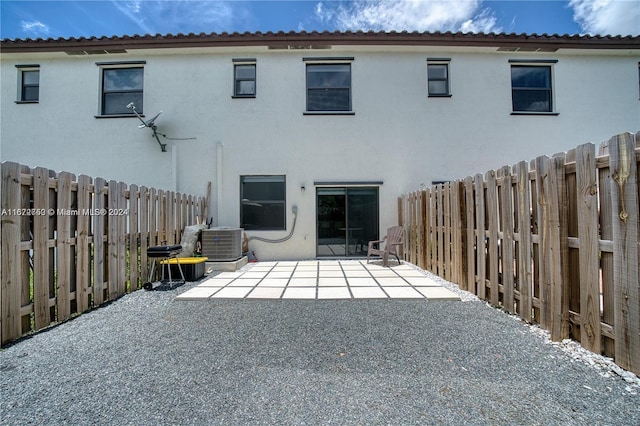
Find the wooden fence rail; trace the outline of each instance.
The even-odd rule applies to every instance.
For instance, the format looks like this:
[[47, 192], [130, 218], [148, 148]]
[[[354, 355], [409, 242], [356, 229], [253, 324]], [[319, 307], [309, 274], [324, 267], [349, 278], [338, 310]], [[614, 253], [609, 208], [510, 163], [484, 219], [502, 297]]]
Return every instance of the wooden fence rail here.
[[6, 162], [2, 164], [1, 221], [2, 254], [0, 303], [1, 307], [1, 342], [4, 343], [66, 319], [140, 288], [148, 275], [147, 246], [179, 243], [184, 227], [195, 223], [205, 209], [203, 197], [166, 191], [81, 175], [77, 177], [67, 172], [56, 173], [48, 169], [39, 167], [34, 169], [15, 163]]
[[638, 181], [640, 162], [640, 133], [619, 134], [601, 145], [597, 156], [595, 144], [582, 145], [566, 153], [539, 157], [529, 163], [523, 162], [406, 194], [398, 199], [398, 217], [407, 237], [404, 247], [405, 259], [457, 284], [463, 289], [549, 331], [554, 342], [571, 337], [590, 351], [607, 355], [623, 368], [640, 375], [640, 300], [639, 295], [640, 233], [638, 224], [640, 191]]

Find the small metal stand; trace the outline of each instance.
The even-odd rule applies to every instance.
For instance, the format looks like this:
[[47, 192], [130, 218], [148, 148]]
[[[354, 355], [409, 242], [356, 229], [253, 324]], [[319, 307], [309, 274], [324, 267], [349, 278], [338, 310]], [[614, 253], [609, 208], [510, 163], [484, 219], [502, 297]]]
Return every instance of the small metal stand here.
[[[148, 280], [143, 286], [144, 289], [149, 290], [153, 290], [159, 286], [165, 284], [167, 284], [172, 287], [184, 284], [186, 281], [177, 255], [182, 252], [182, 245], [172, 245], [168, 246], [159, 246], [149, 247], [147, 250], [147, 258], [153, 258], [153, 263], [150, 272]], [[181, 278], [181, 280], [173, 280], [171, 272], [171, 265], [168, 261], [175, 258]], [[161, 274], [161, 280], [154, 282], [153, 281], [156, 264], [159, 260], [162, 271]], [[168, 270], [169, 280], [165, 282], [164, 271], [162, 262], [167, 260], [166, 264]]]

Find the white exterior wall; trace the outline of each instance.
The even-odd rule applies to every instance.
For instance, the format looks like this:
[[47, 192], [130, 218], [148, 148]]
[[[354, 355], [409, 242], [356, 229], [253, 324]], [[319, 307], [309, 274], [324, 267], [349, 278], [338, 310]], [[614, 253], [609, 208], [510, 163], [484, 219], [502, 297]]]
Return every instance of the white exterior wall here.
[[[455, 179], [544, 154], [553, 154], [589, 141], [598, 142], [620, 132], [640, 130], [640, 102], [638, 98], [638, 52], [606, 53], [497, 53], [495, 49], [431, 48], [340, 48], [306, 51], [268, 51], [264, 48], [132, 51], [122, 55], [82, 56], [30, 54], [3, 55], [1, 74], [1, 159], [150, 186], [203, 195], [208, 181], [213, 183], [211, 214], [218, 226], [239, 226], [240, 217], [240, 175], [286, 174], [287, 231], [248, 232], [266, 238], [281, 238], [289, 233], [293, 219], [291, 205], [298, 205], [298, 220], [293, 238], [281, 244], [251, 243], [260, 260], [313, 258], [316, 254], [316, 206], [315, 181], [380, 181], [380, 235], [397, 220], [396, 197], [434, 180]], [[156, 122], [160, 132], [173, 137], [197, 137], [193, 140], [169, 142], [168, 153], [161, 152], [149, 129], [138, 129], [136, 118], [95, 118], [99, 110], [100, 70], [96, 62], [129, 61], [144, 60], [144, 112], [149, 118], [160, 110], [165, 111]], [[352, 105], [355, 115], [303, 115], [306, 103], [304, 57], [352, 56]], [[553, 65], [553, 90], [556, 115], [511, 115], [510, 59], [547, 59], [559, 61]], [[233, 100], [233, 58], [256, 58], [257, 74], [257, 98]], [[450, 58], [451, 98], [427, 98], [427, 57]], [[17, 64], [40, 64], [40, 103], [16, 104]]]

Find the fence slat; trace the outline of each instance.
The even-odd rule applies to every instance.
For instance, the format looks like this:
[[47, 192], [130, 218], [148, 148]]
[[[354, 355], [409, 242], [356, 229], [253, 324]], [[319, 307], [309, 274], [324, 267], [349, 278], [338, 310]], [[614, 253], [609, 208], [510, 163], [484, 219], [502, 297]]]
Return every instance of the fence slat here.
[[475, 215], [474, 210], [475, 200], [473, 190], [474, 192], [474, 184], [472, 176], [469, 176], [464, 179], [466, 212], [466, 258], [467, 266], [466, 270], [467, 274], [466, 287], [464, 289], [474, 294], [477, 294], [475, 280], [475, 240], [474, 225]]
[[416, 224], [415, 193], [413, 192], [409, 194], [408, 200], [409, 224], [409, 233], [405, 234], [409, 242], [409, 252], [408, 254], [410, 263], [415, 264], [416, 262]]
[[475, 206], [476, 224], [475, 228], [476, 232], [476, 254], [477, 282], [477, 294], [481, 299], [485, 299], [486, 291], [486, 249], [485, 226], [485, 204], [484, 197], [483, 178], [481, 174], [476, 174], [475, 179]]
[[576, 156], [576, 179], [578, 191], [578, 232], [580, 244], [579, 251], [580, 277], [580, 307], [581, 329], [581, 344], [584, 348], [596, 353], [600, 353], [601, 347], [601, 340], [599, 287], [598, 227], [597, 186], [595, 160], [595, 144], [585, 144], [577, 147]]
[[89, 308], [88, 291], [90, 283], [90, 245], [89, 241], [90, 223], [91, 196], [90, 192], [91, 178], [85, 175], [78, 176], [77, 198], [78, 202], [78, 218], [76, 240], [76, 300], [78, 312], [84, 312]]
[[20, 337], [22, 330], [21, 318], [20, 314], [22, 278], [21, 273], [20, 250], [22, 211], [20, 177], [21, 179], [21, 168], [18, 163], [2, 163], [2, 201], [1, 205], [2, 215], [1, 240], [2, 260], [2, 270], [0, 294], [1, 306], [1, 343]]
[[126, 293], [126, 279], [127, 259], [128, 259], [126, 243], [127, 243], [126, 233], [127, 225], [127, 218], [124, 213], [127, 207], [127, 201], [125, 195], [127, 188], [126, 182], [118, 182], [117, 186], [116, 209], [109, 212], [115, 218], [117, 237], [117, 293], [119, 297]]
[[488, 226], [488, 254], [487, 259], [490, 294], [489, 293], [490, 303], [494, 306], [498, 306], [499, 302], [498, 256], [498, 211], [497, 188], [497, 182], [495, 170], [491, 170], [486, 173], [487, 190], [486, 203], [486, 207]]
[[[49, 306], [49, 250], [48, 246], [49, 234], [49, 218], [48, 214], [36, 214], [33, 218], [34, 225], [33, 236], [34, 265], [33, 278], [34, 320], [36, 329], [40, 329], [49, 325], [51, 321]], [[36, 212], [48, 212], [50, 207], [49, 192], [49, 169], [38, 167], [33, 171], [34, 199], [34, 208]]]
[[[569, 247], [567, 242], [567, 258], [566, 291], [568, 295], [569, 305], [570, 312], [580, 312], [580, 277], [579, 250], [575, 247]], [[576, 181], [576, 175], [575, 171], [566, 174], [567, 212], [566, 218], [567, 232], [567, 237], [578, 238], [577, 201], [578, 197], [577, 195], [578, 189]], [[570, 328], [570, 334], [573, 339], [580, 341], [581, 328], [579, 323]], [[576, 150], [575, 148], [568, 151], [566, 155], [567, 161], [575, 163], [576, 157]]]
[[548, 175], [545, 181], [545, 192], [547, 196], [547, 222], [548, 230], [546, 234], [548, 238], [548, 266], [549, 270], [548, 277], [550, 281], [548, 292], [549, 302], [548, 314], [550, 323], [551, 339], [555, 341], [559, 341], [567, 337], [568, 306], [563, 291], [565, 284], [563, 273], [563, 266], [567, 263], [563, 261], [564, 250], [562, 244], [563, 235], [561, 218], [564, 201], [560, 192], [564, 185], [564, 157], [557, 155], [548, 161]]
[[71, 277], [71, 249], [70, 240], [71, 236], [70, 232], [71, 222], [71, 183], [74, 178], [70, 173], [62, 172], [58, 176], [58, 185], [57, 212], [56, 217], [57, 221], [56, 252], [56, 292], [57, 320], [62, 321], [67, 320], [70, 316], [71, 303], [70, 299]]
[[437, 219], [438, 215], [437, 200], [437, 186], [435, 186], [431, 188], [430, 197], [431, 206], [430, 211], [430, 221], [431, 225], [430, 246], [432, 271], [437, 274], [438, 268], [438, 223]]
[[[22, 250], [20, 260], [22, 269], [21, 270], [21, 307], [31, 305], [30, 313], [22, 315], [22, 333], [29, 332], [32, 328], [32, 317], [31, 313], [33, 309], [32, 300], [32, 283], [30, 278], [32, 271], [32, 258], [29, 250]], [[21, 241], [26, 242], [32, 241], [33, 233], [33, 222], [31, 217], [23, 216], [21, 219]], [[28, 209], [32, 208], [33, 191], [30, 183], [21, 185], [21, 208]], [[27, 166], [22, 165], [21, 170], [22, 174], [32, 176], [32, 170]]]
[[462, 227], [461, 223], [460, 196], [461, 186], [459, 181], [452, 182], [450, 191], [451, 197], [451, 227], [452, 231], [451, 238], [452, 242], [451, 247], [452, 271], [451, 280], [454, 282], [460, 282], [462, 275], [462, 263], [461, 259], [462, 249], [462, 244], [461, 231]]
[[[603, 251], [600, 254], [600, 264], [602, 280], [602, 322], [610, 326], [614, 327], [614, 319], [615, 303], [614, 299], [613, 252]], [[612, 209], [610, 179], [611, 179], [609, 166], [599, 169], [598, 176], [599, 201], [600, 211], [600, 239], [613, 241]], [[606, 356], [614, 358], [615, 354], [615, 350], [614, 339], [603, 336], [603, 352]], [[600, 144], [599, 156], [609, 155], [608, 146], [607, 141]]]
[[637, 167], [634, 163], [635, 157], [634, 149], [635, 143], [633, 134], [627, 133], [611, 138], [609, 142], [610, 153], [611, 189], [611, 202], [613, 211], [614, 267], [614, 286], [615, 318], [614, 322], [615, 340], [615, 361], [623, 367], [640, 375], [640, 335], [639, 276], [638, 265], [640, 261], [638, 250], [639, 232], [638, 225], [639, 211]]
[[106, 209], [104, 216], [107, 224], [107, 282], [108, 300], [115, 300], [119, 295], [118, 284], [118, 229], [116, 221], [117, 217], [106, 213], [113, 209], [117, 209], [118, 202], [117, 197], [118, 186], [115, 180], [108, 181], [108, 199]]
[[444, 268], [444, 276], [446, 280], [451, 281], [452, 270], [451, 259], [451, 227], [450, 198], [450, 183], [446, 182], [443, 186], [442, 198], [443, 202], [443, 209], [444, 213], [443, 218], [443, 230]]
[[149, 269], [147, 255], [149, 236], [148, 230], [149, 230], [149, 198], [148, 190], [145, 186], [141, 186], [139, 192], [139, 202], [140, 234], [140, 266], [141, 282], [144, 284], [148, 279]]
[[138, 207], [139, 195], [138, 186], [134, 184], [129, 186], [129, 204], [128, 208], [129, 220], [128, 244], [129, 250], [129, 281], [130, 285], [129, 290], [134, 291], [139, 288], [139, 261], [138, 263], [139, 253], [138, 249], [139, 247], [139, 232], [138, 228], [139, 224], [139, 212]]
[[167, 222], [166, 218], [167, 212], [167, 201], [166, 192], [162, 190], [157, 190], [157, 198], [158, 214], [156, 223], [158, 231], [158, 237], [157, 235], [159, 245], [165, 245], [167, 242], [167, 231], [166, 226]]
[[509, 313], [515, 313], [514, 306], [514, 224], [513, 201], [512, 176], [510, 167], [505, 166], [498, 172], [501, 179], [500, 196], [500, 206], [501, 210], [500, 214], [501, 224], [501, 228], [503, 236], [501, 244], [503, 296], [503, 306]]
[[517, 207], [518, 243], [517, 286], [519, 293], [518, 312], [523, 320], [530, 322], [532, 311], [532, 276], [531, 261], [532, 257], [530, 207], [530, 192], [528, 166], [526, 162], [522, 161], [515, 166], [515, 173], [517, 177]]
[[181, 193], [176, 193], [175, 204], [175, 212], [176, 234], [176, 243], [180, 243], [185, 224], [183, 223], [182, 212], [182, 205], [183, 199]]
[[167, 244], [171, 245], [175, 244], [176, 228], [174, 215], [175, 207], [175, 193], [172, 191], [168, 191], [166, 194], [167, 201], [166, 202], [167, 206], [166, 221], [167, 236], [166, 238]]
[[549, 207], [551, 203], [548, 192], [549, 188], [548, 178], [549, 180], [549, 158], [545, 156], [536, 157], [535, 163], [536, 189], [537, 204], [536, 202], [538, 227], [538, 283], [540, 307], [540, 327], [549, 330], [551, 321], [550, 301], [551, 281], [551, 268], [550, 264], [551, 260], [550, 243], [549, 239], [550, 235], [551, 219], [549, 216]]
[[105, 256], [104, 243], [105, 215], [101, 214], [105, 207], [105, 197], [106, 181], [101, 178], [96, 178], [94, 182], [94, 214], [92, 218], [93, 222], [93, 247], [94, 251], [93, 264], [94, 270], [93, 293], [93, 305], [98, 306], [104, 303], [104, 295], [105, 291], [104, 286]]
[[421, 230], [420, 234], [421, 242], [421, 253], [419, 263], [420, 267], [424, 269], [426, 268], [427, 259], [428, 255], [428, 229], [427, 200], [427, 193], [424, 189], [420, 191], [420, 216]]

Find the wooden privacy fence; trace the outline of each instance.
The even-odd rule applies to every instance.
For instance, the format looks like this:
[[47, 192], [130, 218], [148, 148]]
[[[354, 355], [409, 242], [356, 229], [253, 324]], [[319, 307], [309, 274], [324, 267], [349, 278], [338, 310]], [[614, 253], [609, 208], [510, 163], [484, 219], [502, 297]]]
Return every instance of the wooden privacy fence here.
[[549, 331], [554, 342], [570, 337], [580, 342], [585, 349], [612, 357], [623, 368], [640, 375], [639, 229], [638, 224], [640, 189], [638, 181], [640, 162], [640, 133], [616, 135], [601, 145], [597, 157], [595, 144], [582, 145], [566, 153], [539, 157], [529, 163], [524, 162], [406, 194], [398, 199], [399, 221], [405, 228], [404, 256], [406, 260], [457, 284], [463, 289]]
[[2, 164], [1, 221], [2, 253], [0, 302], [1, 306], [1, 342], [5, 343], [32, 331], [41, 329], [140, 288], [148, 276], [147, 246], [179, 243], [184, 226], [195, 223], [205, 209], [203, 197], [166, 191], [81, 175], [77, 177], [67, 172], [56, 173], [48, 169], [39, 167], [34, 169], [19, 164], [7, 162]]

